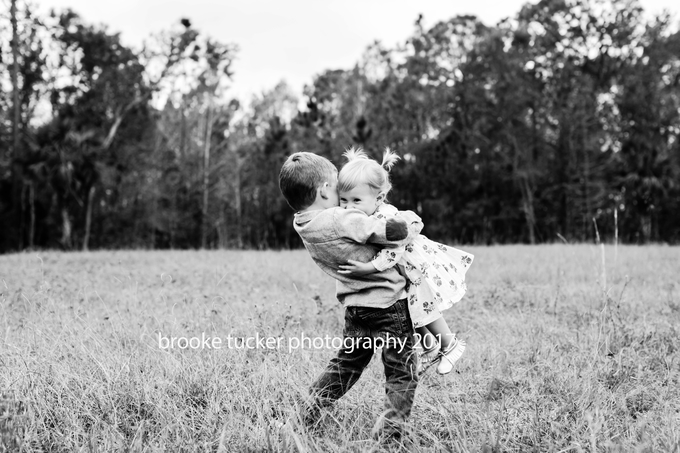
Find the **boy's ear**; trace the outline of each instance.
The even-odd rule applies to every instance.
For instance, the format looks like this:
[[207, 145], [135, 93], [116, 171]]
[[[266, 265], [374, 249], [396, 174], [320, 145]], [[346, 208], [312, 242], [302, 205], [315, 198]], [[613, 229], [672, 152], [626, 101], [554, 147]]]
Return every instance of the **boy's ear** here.
[[328, 198], [328, 193], [329, 185], [326, 181], [320, 188], [319, 186], [318, 192], [322, 199], [327, 200]]
[[386, 194], [383, 192], [381, 192], [377, 195], [376, 200], [378, 204], [380, 204], [384, 202], [386, 197]]

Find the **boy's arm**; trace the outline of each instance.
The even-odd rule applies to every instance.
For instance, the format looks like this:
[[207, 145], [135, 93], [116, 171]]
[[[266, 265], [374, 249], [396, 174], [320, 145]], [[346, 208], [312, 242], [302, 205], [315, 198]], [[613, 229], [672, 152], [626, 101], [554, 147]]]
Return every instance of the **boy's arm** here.
[[399, 211], [391, 205], [385, 205], [380, 208], [380, 213], [375, 220], [380, 220], [385, 219], [387, 227], [389, 227], [387, 221], [396, 219], [407, 222], [408, 233], [405, 239], [384, 244], [385, 248], [380, 251], [373, 260], [367, 263], [352, 260], [348, 260], [348, 264], [340, 266], [340, 273], [357, 276], [365, 275], [387, 269], [397, 264], [405, 252], [405, 245], [411, 242], [422, 230], [423, 224], [419, 216], [411, 211]]
[[422, 230], [424, 225], [421, 218], [416, 214], [411, 211], [407, 210], [405, 211], [398, 211], [394, 218], [404, 220], [408, 225], [408, 235], [404, 245], [405, 245], [411, 242], [420, 234]]
[[348, 260], [347, 264], [338, 266], [340, 267], [339, 273], [356, 276], [360, 276], [383, 271], [397, 264], [405, 252], [405, 246], [398, 246], [396, 247], [386, 246], [386, 248], [382, 249], [372, 260], [366, 263], [354, 260]]
[[[423, 228], [423, 224], [419, 216], [411, 211], [399, 211], [391, 205], [385, 205], [380, 207], [380, 213], [389, 216], [388, 218], [401, 218], [407, 222], [409, 232], [405, 243], [411, 243], [415, 237], [419, 235]], [[387, 244], [376, 256], [371, 262], [377, 271], [382, 271], [396, 265], [401, 259], [405, 252], [405, 245], [399, 244]]]
[[389, 212], [388, 218], [383, 215], [369, 216], [359, 210], [347, 210], [336, 218], [336, 227], [340, 235], [351, 239], [359, 243], [371, 243], [385, 246], [372, 261], [366, 263], [354, 260], [348, 260], [346, 264], [339, 266], [339, 273], [355, 277], [366, 275], [385, 270], [397, 263], [396, 251], [401, 249], [403, 254], [404, 246], [397, 244], [408, 238], [409, 228], [404, 219], [395, 219], [396, 208], [393, 213]]
[[[405, 251], [405, 245], [387, 245], [376, 255], [370, 263], [376, 270], [380, 272], [396, 265], [401, 259]], [[378, 218], [394, 218], [399, 212], [395, 207], [389, 204], [382, 204], [378, 209], [374, 215]], [[409, 226], [409, 233], [411, 233], [412, 228]], [[358, 267], [358, 270], [362, 270], [362, 267]]]
[[341, 237], [345, 237], [359, 243], [368, 243], [387, 246], [403, 246], [411, 242], [419, 234], [423, 227], [422, 219], [411, 211], [399, 211], [395, 218], [379, 219], [371, 217], [356, 209], [338, 209], [335, 213], [335, 225], [337, 232]]
[[[390, 245], [398, 246], [408, 244], [413, 226], [408, 223], [414, 220], [411, 216], [399, 216], [394, 218], [380, 219], [368, 216], [364, 213], [356, 209], [338, 209], [335, 213], [335, 226], [337, 234], [358, 243], [364, 244], [368, 243], [385, 246]], [[412, 213], [419, 220], [421, 219]]]

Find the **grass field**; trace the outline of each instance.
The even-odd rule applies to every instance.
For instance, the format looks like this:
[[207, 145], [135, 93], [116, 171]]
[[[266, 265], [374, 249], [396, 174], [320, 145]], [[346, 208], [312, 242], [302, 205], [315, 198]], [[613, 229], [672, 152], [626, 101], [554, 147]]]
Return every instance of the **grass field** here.
[[[0, 451], [235, 451], [383, 451], [383, 447], [371, 440], [370, 431], [382, 408], [384, 376], [378, 355], [356, 386], [325, 415], [322, 434], [310, 435], [292, 423], [294, 429], [279, 433], [270, 420], [292, 413], [295, 402], [333, 355], [333, 349], [308, 347], [291, 349], [293, 338], [341, 335], [342, 308], [334, 298], [334, 282], [319, 271], [303, 250], [290, 252], [183, 251], [149, 252], [32, 253], [0, 256]], [[466, 247], [476, 258], [468, 274], [468, 295], [444, 315], [469, 346], [453, 373], [445, 377], [430, 373], [420, 383], [404, 451], [561, 452], [571, 451], [680, 452], [680, 248], [660, 246], [630, 246], [549, 245], [541, 246]], [[221, 349], [205, 347], [165, 348], [162, 339], [203, 337], [222, 340]], [[280, 339], [280, 347], [245, 349], [239, 339], [257, 336]]]

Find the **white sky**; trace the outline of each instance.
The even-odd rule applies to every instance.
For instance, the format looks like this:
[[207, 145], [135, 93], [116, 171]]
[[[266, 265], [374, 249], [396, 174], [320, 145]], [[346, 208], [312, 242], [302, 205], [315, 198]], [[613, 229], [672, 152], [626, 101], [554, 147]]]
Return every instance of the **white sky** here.
[[[120, 32], [124, 44], [137, 48], [152, 34], [169, 28], [183, 17], [190, 19], [194, 28], [224, 43], [236, 43], [240, 49], [232, 68], [235, 73], [230, 95], [245, 101], [255, 94], [272, 89], [280, 80], [286, 80], [295, 93], [300, 95], [305, 84], [311, 84], [314, 75], [328, 69], [349, 69], [358, 61], [368, 45], [377, 39], [390, 49], [402, 43], [413, 33], [413, 25], [419, 13], [423, 14], [425, 27], [461, 14], [474, 14], [488, 25], [496, 24], [500, 19], [515, 15], [526, 1], [519, 0], [238, 0], [38, 0], [41, 12], [47, 12], [50, 8], [62, 9], [70, 7], [89, 23], [106, 23], [110, 32]], [[640, 0], [646, 12], [656, 14], [667, 8], [673, 13], [677, 23], [680, 8], [674, 0]]]

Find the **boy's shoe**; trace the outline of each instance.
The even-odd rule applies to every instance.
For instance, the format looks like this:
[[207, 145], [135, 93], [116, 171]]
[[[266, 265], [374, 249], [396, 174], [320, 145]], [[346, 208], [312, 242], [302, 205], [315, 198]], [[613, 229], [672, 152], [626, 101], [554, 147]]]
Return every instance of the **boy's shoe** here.
[[465, 350], [466, 345], [464, 341], [456, 339], [453, 344], [448, 347], [446, 351], [443, 351], [440, 357], [439, 365], [437, 367], [437, 372], [442, 375], [449, 374], [452, 370], [454, 365], [460, 358], [463, 354]]
[[405, 428], [404, 421], [397, 422], [393, 420], [389, 420], [385, 418], [384, 413], [376, 421], [371, 431], [371, 435], [374, 440], [382, 444], [389, 445], [393, 445], [396, 443], [401, 443], [405, 434], [404, 431]]

